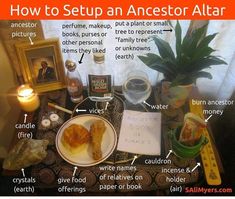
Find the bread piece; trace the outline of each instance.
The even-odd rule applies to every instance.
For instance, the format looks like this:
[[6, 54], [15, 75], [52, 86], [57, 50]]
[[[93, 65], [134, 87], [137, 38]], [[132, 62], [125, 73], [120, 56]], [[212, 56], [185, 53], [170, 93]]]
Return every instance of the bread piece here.
[[89, 142], [90, 138], [90, 134], [86, 128], [81, 125], [73, 124], [71, 125], [65, 129], [62, 136], [62, 140], [61, 140], [64, 147], [70, 151], [70, 152], [75, 153], [79, 152], [82, 148], [81, 148], [84, 144]]
[[91, 136], [92, 152], [93, 158], [94, 160], [98, 160], [102, 158], [102, 154], [101, 147], [103, 135], [106, 129], [105, 123], [101, 120], [97, 120], [91, 125], [90, 130]]

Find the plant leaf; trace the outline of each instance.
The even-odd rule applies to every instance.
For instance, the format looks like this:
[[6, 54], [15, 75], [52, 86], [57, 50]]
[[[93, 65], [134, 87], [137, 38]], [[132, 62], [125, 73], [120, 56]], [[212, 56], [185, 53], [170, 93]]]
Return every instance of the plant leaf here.
[[227, 64], [226, 62], [221, 59], [218, 58], [214, 56], [210, 56], [203, 58], [199, 60], [197, 60], [190, 65], [187, 66], [189, 67], [185, 67], [185, 72], [188, 73], [194, 72], [196, 71], [200, 71], [206, 68], [209, 68], [210, 66], [217, 65]]
[[184, 79], [188, 76], [184, 74], [178, 74], [173, 81], [172, 80], [171, 87], [173, 87], [179, 85], [181, 85], [184, 81]]
[[199, 50], [196, 50], [195, 53], [192, 58], [192, 61], [198, 60], [205, 57], [209, 56], [211, 53], [215, 51], [215, 50], [208, 46], [205, 46], [205, 47]]
[[196, 83], [196, 80], [199, 78], [205, 78], [212, 79], [213, 78], [211, 74], [208, 72], [203, 71], [199, 71], [199, 72], [192, 74], [192, 81]]
[[181, 57], [178, 61], [177, 66], [177, 70], [180, 72], [186, 71], [188, 68], [188, 66], [191, 66], [192, 62], [191, 56], [190, 58], [188, 55], [181, 52]]
[[182, 49], [183, 53], [189, 56], [190, 57], [192, 57], [196, 51], [195, 50], [200, 41], [201, 40], [203, 39], [203, 35], [204, 35], [206, 31], [207, 25], [204, 25], [203, 27], [196, 29], [190, 34], [187, 34], [184, 38], [182, 44]]
[[186, 35], [183, 40], [182, 42], [182, 46], [181, 47], [182, 51], [187, 53], [189, 47], [192, 41], [192, 38], [191, 37]]
[[152, 65], [156, 63], [160, 63], [161, 65], [162, 61], [162, 58], [156, 54], [151, 53], [147, 53], [149, 54], [146, 54], [146, 56], [138, 56], [139, 59], [148, 66]]
[[172, 79], [174, 76], [175, 72], [173, 71], [172, 70], [169, 64], [164, 64], [161, 57], [157, 55], [152, 53], [149, 53], [145, 55], [147, 56], [138, 56], [138, 58], [150, 68], [159, 72], [163, 73], [165, 77], [168, 77], [168, 79]]
[[168, 42], [165, 41], [159, 38], [155, 37], [153, 37], [153, 39], [157, 47], [158, 47], [159, 53], [163, 59], [165, 58], [169, 58], [173, 61], [175, 61], [175, 56], [172, 49], [171, 48], [171, 47]]
[[203, 27], [196, 29], [193, 31], [191, 36], [193, 39], [192, 38], [192, 42], [191, 46], [190, 46], [193, 51], [195, 51], [196, 48], [200, 42], [203, 38], [203, 35], [206, 33], [207, 25], [204, 25]]
[[174, 28], [171, 22], [171, 20], [167, 20], [167, 21], [172, 28]]
[[170, 68], [175, 74], [177, 71], [177, 63], [176, 62], [171, 60], [172, 59], [166, 58], [164, 59], [162, 59], [162, 64], [166, 65], [166, 67]]
[[148, 67], [159, 72], [163, 73], [165, 77], [168, 77], [168, 80], [172, 79], [174, 77], [174, 73], [171, 71], [170, 70], [170, 69], [165, 67], [164, 65], [157, 64], [153, 65], [152, 65]]
[[211, 60], [211, 65], [223, 65], [221, 64], [227, 65], [227, 63], [223, 60], [215, 56], [209, 56], [208, 59]]
[[203, 47], [208, 45], [215, 37], [218, 33], [213, 33], [215, 34], [209, 35], [203, 38], [199, 44], [198, 43], [197, 49], [203, 48]]
[[181, 40], [182, 30], [179, 22], [177, 19], [177, 23], [175, 27], [175, 31], [176, 43], [176, 49], [177, 59], [179, 60], [181, 56]]

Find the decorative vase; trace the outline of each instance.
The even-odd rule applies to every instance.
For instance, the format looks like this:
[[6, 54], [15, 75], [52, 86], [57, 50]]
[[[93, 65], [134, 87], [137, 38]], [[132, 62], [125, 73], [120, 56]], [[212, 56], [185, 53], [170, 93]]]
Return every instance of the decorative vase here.
[[200, 153], [203, 147], [208, 143], [208, 140], [203, 134], [197, 143], [193, 146], [187, 146], [179, 142], [178, 139], [182, 126], [181, 126], [177, 128], [168, 132], [168, 136], [171, 141], [171, 143], [172, 149], [176, 156], [177, 156], [184, 159], [189, 159], [197, 157]]

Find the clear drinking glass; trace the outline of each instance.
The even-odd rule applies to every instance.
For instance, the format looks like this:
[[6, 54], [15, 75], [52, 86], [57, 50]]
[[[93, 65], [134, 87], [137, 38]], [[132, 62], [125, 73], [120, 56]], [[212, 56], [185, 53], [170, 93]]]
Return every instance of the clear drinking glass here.
[[151, 85], [148, 78], [147, 74], [141, 71], [132, 71], [134, 72], [130, 72], [127, 76], [127, 78], [122, 87], [122, 90], [125, 97], [127, 101], [135, 105], [143, 102], [148, 99], [151, 93]]

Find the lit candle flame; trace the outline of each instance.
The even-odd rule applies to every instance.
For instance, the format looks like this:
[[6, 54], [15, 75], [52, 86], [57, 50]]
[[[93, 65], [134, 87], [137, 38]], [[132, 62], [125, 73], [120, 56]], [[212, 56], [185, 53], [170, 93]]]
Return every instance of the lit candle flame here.
[[32, 96], [33, 90], [34, 89], [27, 88], [25, 89], [21, 88], [23, 89], [19, 91], [19, 96], [26, 97], [30, 96], [31, 94]]
[[32, 88], [28, 85], [21, 85], [18, 89], [18, 95], [17, 97], [19, 102], [22, 109], [27, 112], [31, 112], [35, 110], [40, 106], [40, 102], [39, 98]]

